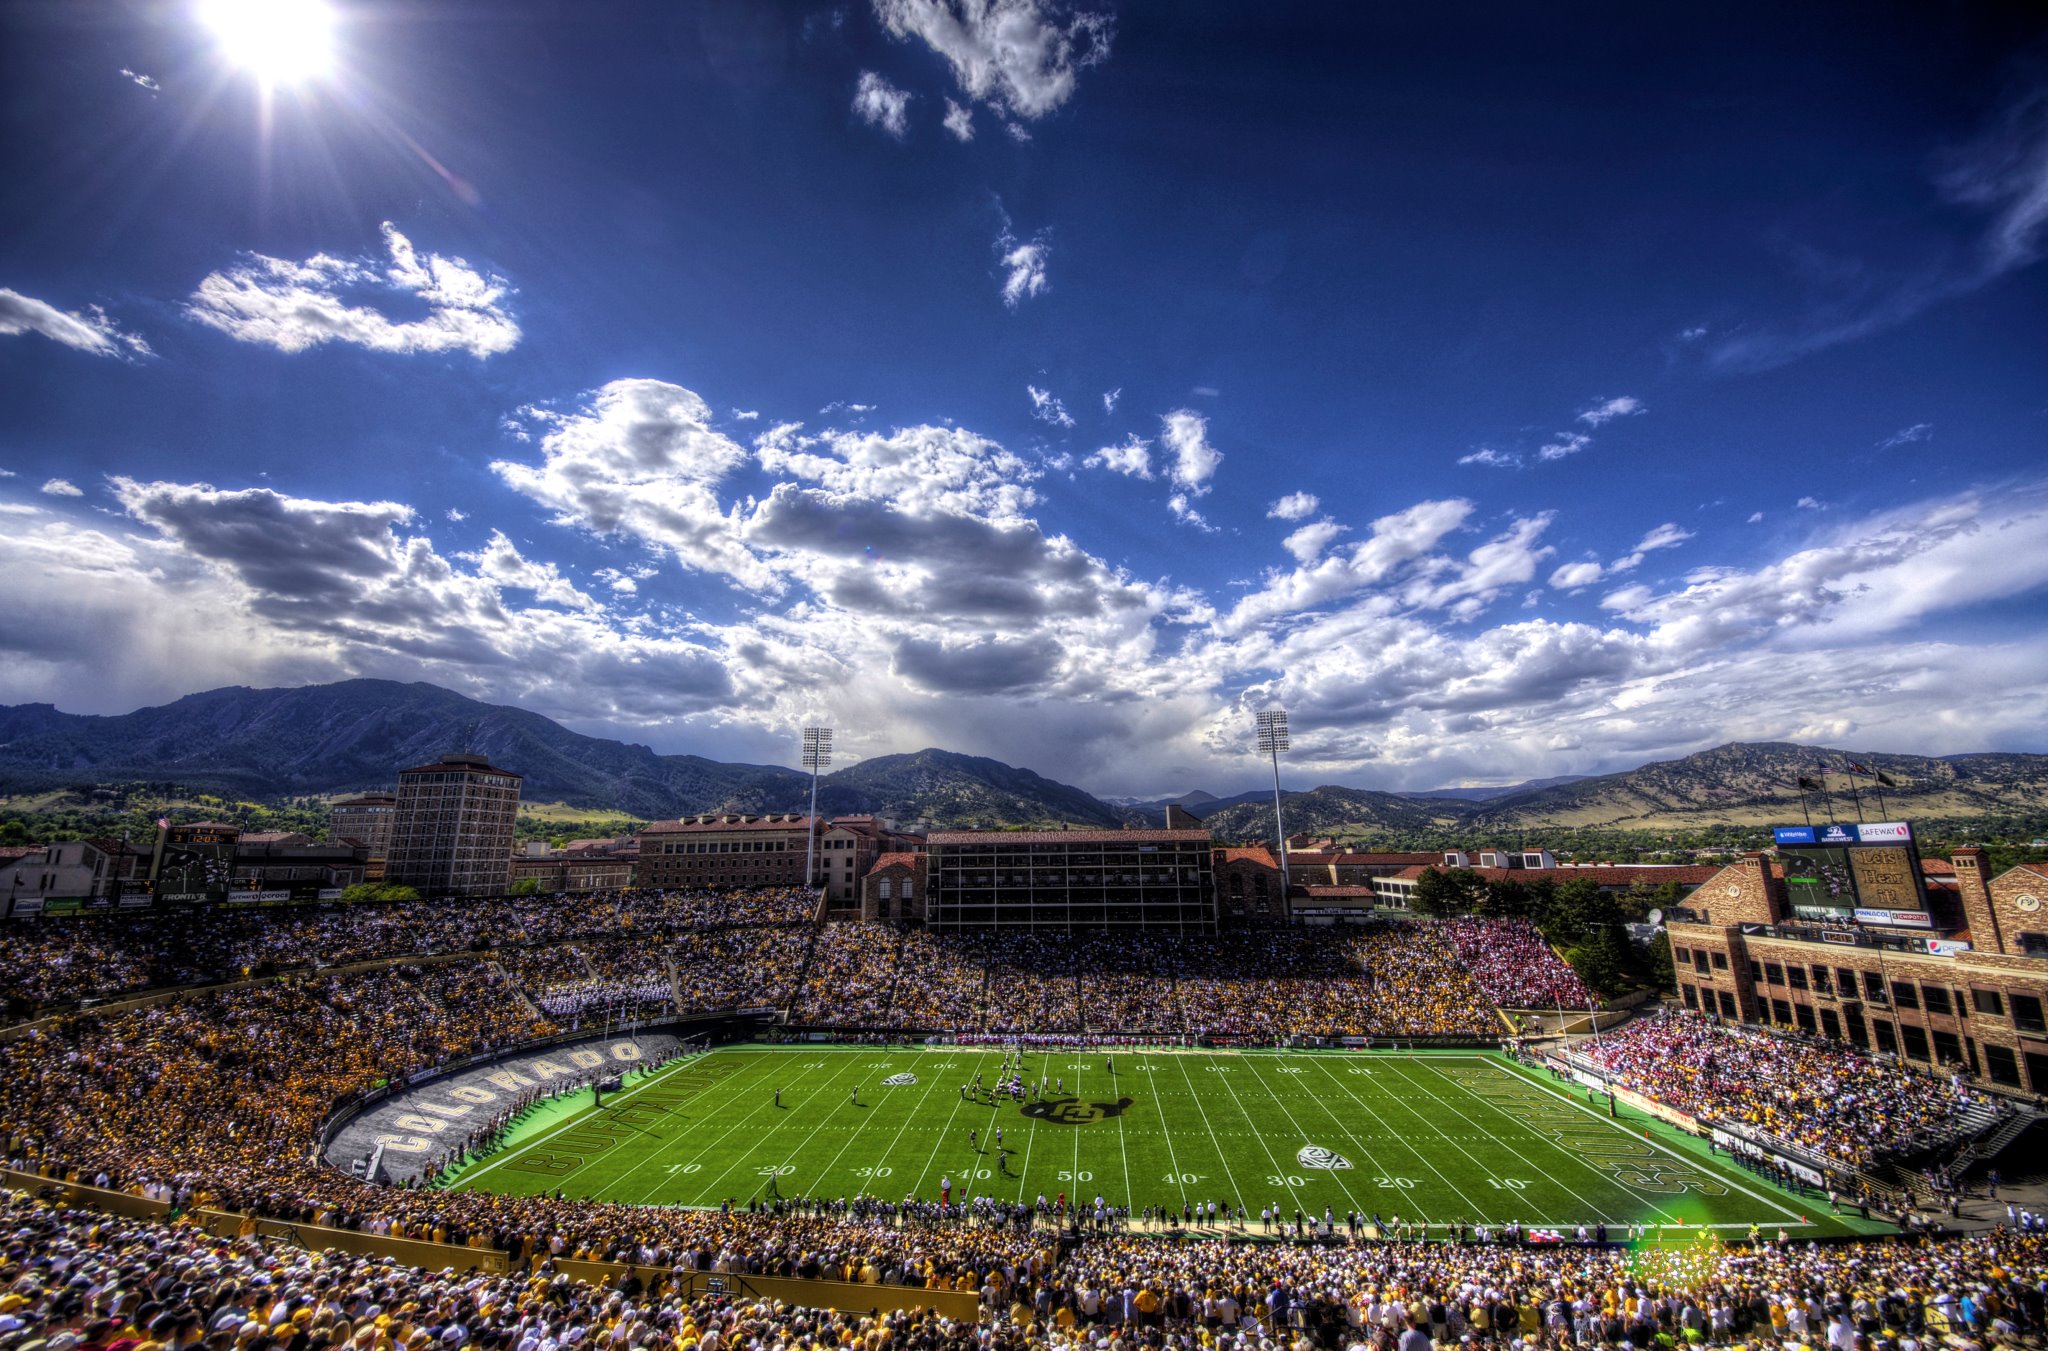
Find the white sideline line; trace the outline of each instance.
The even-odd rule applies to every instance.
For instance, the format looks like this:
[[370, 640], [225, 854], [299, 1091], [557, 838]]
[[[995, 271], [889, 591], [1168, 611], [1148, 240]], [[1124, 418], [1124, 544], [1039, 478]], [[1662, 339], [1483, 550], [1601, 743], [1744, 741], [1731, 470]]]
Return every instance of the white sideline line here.
[[[1750, 1189], [1732, 1176], [1718, 1168], [1705, 1168], [1707, 1172], [1726, 1184], [1777, 1211], [1781, 1217], [1800, 1223], [1810, 1223], [1783, 1205]], [[1597, 1112], [1531, 1075], [1525, 1075], [1498, 1065], [1493, 1065], [1494, 1070], [1517, 1082], [1526, 1082], [1556, 1097], [1597, 1120], [1606, 1121]], [[1690, 1168], [1700, 1169], [1704, 1166], [1698, 1160], [1689, 1158], [1650, 1136], [1644, 1139], [1659, 1151]], [[1607, 1122], [1611, 1129], [1621, 1129], [1615, 1123]], [[1705, 1226], [1682, 1226], [1690, 1229]]]

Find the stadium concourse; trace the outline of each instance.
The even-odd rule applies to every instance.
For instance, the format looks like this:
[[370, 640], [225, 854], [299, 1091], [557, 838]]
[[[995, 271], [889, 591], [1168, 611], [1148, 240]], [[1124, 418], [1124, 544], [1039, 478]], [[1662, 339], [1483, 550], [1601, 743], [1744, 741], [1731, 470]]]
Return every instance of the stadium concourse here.
[[[313, 1162], [321, 1130], [340, 1108], [387, 1082], [608, 1017], [792, 1006], [798, 1021], [1002, 1037], [1020, 1029], [1073, 1035], [1499, 1037], [1498, 999], [1559, 981], [1521, 929], [1394, 924], [1355, 932], [1256, 931], [1205, 938], [1016, 940], [813, 923], [801, 892], [644, 894], [573, 907], [545, 900], [14, 923], [0, 930], [0, 966], [16, 1024], [0, 1044], [0, 1143], [15, 1174], [124, 1192], [165, 1204], [466, 1247], [510, 1275], [443, 1274], [76, 1210], [15, 1193], [0, 1212], [0, 1351], [312, 1351], [482, 1347], [553, 1351], [582, 1344], [723, 1351], [736, 1346], [1334, 1346], [1438, 1343], [1647, 1344], [1660, 1338], [1858, 1348], [1858, 1338], [2037, 1341], [2044, 1327], [2041, 1238], [2019, 1231], [1821, 1247], [1788, 1241], [1729, 1247], [1714, 1240], [1659, 1253], [1492, 1243], [1369, 1242], [1340, 1231], [1292, 1245], [1141, 1233], [1019, 1207], [970, 1211], [917, 1199], [854, 1198], [700, 1210], [379, 1186]], [[1721, 1029], [1656, 1023], [1606, 1041], [1647, 1094], [1667, 1089], [1701, 1115], [1757, 1110], [1758, 1077], [1719, 1067], [1768, 1062], [1773, 1047]], [[674, 1270], [816, 1277], [977, 1293], [985, 1315], [977, 1327], [918, 1311], [873, 1318], [658, 1291], [648, 1282]], [[1769, 1093], [1778, 1129], [1824, 1145], [1847, 1132], [1881, 1152], [1922, 1128], [1923, 1116], [1863, 1090]], [[1784, 1076], [1818, 1085], [1862, 1083], [1847, 1053], [1815, 1047]], [[632, 1262], [640, 1274], [610, 1290], [579, 1283], [549, 1264], [572, 1259]], [[195, 987], [96, 1011], [80, 1003], [174, 985]], [[1957, 1090], [1925, 1080], [1922, 1108], [1954, 1111]]]

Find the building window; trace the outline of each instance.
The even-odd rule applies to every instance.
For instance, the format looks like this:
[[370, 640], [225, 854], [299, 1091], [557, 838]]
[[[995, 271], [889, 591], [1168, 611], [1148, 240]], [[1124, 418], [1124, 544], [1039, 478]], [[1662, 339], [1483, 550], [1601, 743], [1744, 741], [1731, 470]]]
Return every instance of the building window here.
[[1883, 1003], [1886, 999], [1885, 982], [1882, 973], [1867, 971], [1863, 972], [1863, 981], [1867, 998], [1873, 1002]]
[[1681, 984], [1680, 991], [1684, 1002], [1688, 1008], [1698, 1009], [1698, 993], [1695, 987], [1689, 984]]
[[1988, 1074], [1993, 1082], [2013, 1087], [2021, 1086], [2018, 1063], [2015, 1053], [2011, 1048], [1993, 1045], [1987, 1045], [1983, 1048]]
[[1790, 965], [1787, 969], [1787, 978], [1790, 988], [1797, 990], [1805, 990], [1809, 988], [1804, 967], [1797, 965]]
[[2011, 995], [2012, 1015], [2015, 1025], [2019, 1030], [2034, 1032], [2048, 1031], [2048, 1023], [2044, 1023], [2042, 1000], [2037, 996], [2015, 993]]
[[1715, 951], [1712, 955], [1712, 963], [1715, 970], [1729, 970], [1729, 960], [1727, 954], [1721, 951]]
[[892, 882], [887, 879], [883, 879], [878, 882], [877, 889], [878, 899], [887, 900], [893, 899], [893, 891]]
[[1922, 995], [1926, 1011], [1931, 1014], [1948, 1015], [1951, 1011], [1947, 989], [1931, 985], [1922, 987]]
[[1783, 967], [1777, 963], [1766, 963], [1764, 967], [1765, 977], [1770, 985], [1784, 985], [1786, 981]]
[[1903, 1038], [1905, 1053], [1908, 1058], [1924, 1061], [1930, 1059], [1928, 1039], [1925, 1029], [1911, 1024], [1900, 1024], [1900, 1031]]
[[2003, 1015], [2003, 1008], [2001, 996], [1997, 991], [1972, 989], [1971, 996], [1976, 1012], [1994, 1017]]
[[1893, 1002], [1900, 1008], [1919, 1008], [1918, 992], [1915, 985], [1909, 981], [1893, 982], [1892, 993]]
[[1718, 994], [1721, 1012], [1723, 1016], [1732, 1020], [1738, 1018], [1738, 1007], [1735, 999], [1731, 992], [1721, 990]]

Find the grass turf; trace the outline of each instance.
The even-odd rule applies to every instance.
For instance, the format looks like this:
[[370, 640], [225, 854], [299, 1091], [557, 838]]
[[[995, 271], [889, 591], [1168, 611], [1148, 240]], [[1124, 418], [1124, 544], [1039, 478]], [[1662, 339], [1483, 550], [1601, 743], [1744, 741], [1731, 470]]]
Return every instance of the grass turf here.
[[1652, 1237], [1696, 1238], [1703, 1226], [1732, 1238], [1752, 1224], [1805, 1237], [1879, 1231], [1884, 1227], [1830, 1214], [1825, 1199], [1786, 1192], [1711, 1153], [1703, 1143], [1626, 1108], [1610, 1119], [1606, 1104], [1495, 1053], [1115, 1053], [1056, 1051], [1026, 1055], [1028, 1077], [1064, 1081], [1043, 1103], [963, 1099], [961, 1086], [994, 1082], [1003, 1056], [996, 1048], [725, 1047], [637, 1079], [594, 1111], [583, 1093], [529, 1113], [496, 1153], [470, 1164], [446, 1185], [514, 1194], [549, 1193], [630, 1203], [708, 1206], [772, 1196], [935, 1198], [946, 1180], [956, 1201], [971, 1197], [1103, 1199], [1137, 1209], [1210, 1200], [1317, 1217], [1350, 1212], [1431, 1225], [1519, 1222], [1532, 1227], [1652, 1225]]

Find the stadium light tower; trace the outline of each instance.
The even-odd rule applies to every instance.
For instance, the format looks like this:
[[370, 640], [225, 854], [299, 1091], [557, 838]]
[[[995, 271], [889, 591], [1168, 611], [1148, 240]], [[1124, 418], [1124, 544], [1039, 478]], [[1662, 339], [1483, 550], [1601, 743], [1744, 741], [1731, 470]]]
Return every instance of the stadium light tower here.
[[1279, 861], [1282, 874], [1282, 902], [1283, 912], [1289, 903], [1291, 888], [1281, 807], [1281, 791], [1278, 770], [1278, 755], [1289, 748], [1288, 714], [1283, 710], [1273, 709], [1256, 713], [1257, 750], [1269, 754], [1273, 765], [1276, 838]]
[[809, 819], [807, 824], [806, 889], [815, 884], [814, 861], [817, 836], [816, 819], [817, 783], [819, 771], [831, 763], [833, 729], [824, 727], [806, 727], [803, 731], [802, 765], [812, 772]]

